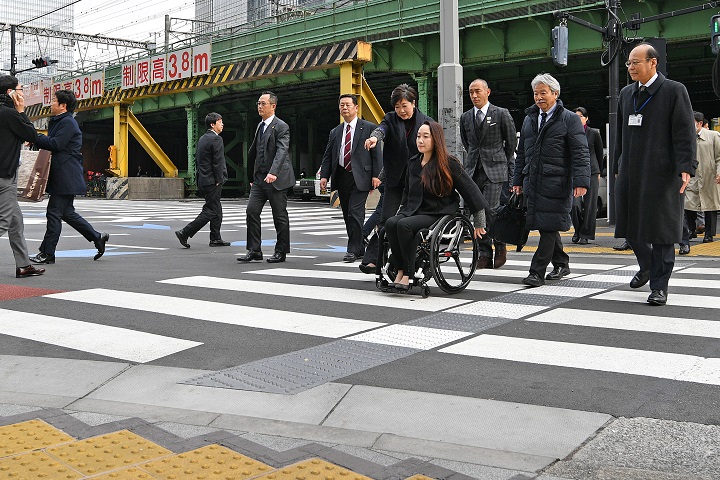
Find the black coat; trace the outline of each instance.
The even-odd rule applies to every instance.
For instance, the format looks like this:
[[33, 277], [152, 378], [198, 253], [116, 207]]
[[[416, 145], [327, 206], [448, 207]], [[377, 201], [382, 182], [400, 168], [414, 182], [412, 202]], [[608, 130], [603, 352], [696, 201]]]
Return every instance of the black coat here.
[[[34, 126], [28, 116], [24, 113], [20, 113], [12, 106], [5, 105], [6, 100], [10, 98], [5, 94], [0, 94], [0, 96], [5, 97], [0, 105], [0, 178], [11, 178], [15, 176], [19, 164], [20, 152], [23, 142], [36, 140], [36, 132]], [[11, 99], [9, 103], [13, 103]]]
[[426, 190], [421, 181], [422, 167], [421, 163], [423, 155], [418, 153], [408, 161], [408, 171], [405, 188], [403, 194], [402, 207], [397, 214], [407, 217], [414, 215], [441, 215], [452, 214], [458, 211], [461, 194], [471, 212], [475, 213], [486, 208], [488, 204], [478, 187], [457, 159], [451, 157], [449, 163], [453, 185], [453, 190], [449, 195], [442, 197], [437, 196]]
[[433, 120], [415, 107], [414, 114], [414, 123], [411, 130], [406, 134], [405, 121], [400, 118], [394, 111], [386, 114], [376, 130], [381, 130], [383, 137], [383, 166], [386, 179], [385, 182], [387, 186], [402, 186], [403, 176], [406, 170], [408, 160], [417, 153], [416, 140], [418, 130], [423, 123]]
[[81, 153], [82, 139], [82, 134], [78, 125], [71, 112], [65, 112], [50, 119], [48, 126], [48, 136], [39, 134], [36, 143], [38, 147], [52, 152], [50, 171], [46, 190], [49, 194], [66, 195], [85, 195], [87, 189], [83, 166], [83, 158]]
[[513, 185], [522, 186], [524, 197], [527, 203], [527, 214], [526, 229], [533, 230], [566, 231], [571, 227], [570, 213], [573, 201], [573, 187], [589, 188], [590, 182], [590, 160], [585, 132], [579, 117], [574, 113], [564, 108], [562, 102], [558, 99], [556, 109], [553, 114], [547, 121], [541, 132], [537, 133], [539, 108], [535, 105], [526, 109], [526, 115], [521, 129], [516, 161]]
[[684, 195], [679, 193], [682, 183], [680, 174], [684, 171], [694, 176], [697, 145], [692, 106], [686, 89], [682, 84], [666, 78], [659, 72], [657, 78], [646, 90], [652, 96], [639, 113], [643, 115], [641, 127], [628, 126], [629, 116], [635, 112], [634, 101], [638, 91], [638, 81], [621, 89], [619, 97], [616, 146], [614, 164], [618, 173], [615, 188], [616, 237], [654, 244], [668, 244], [679, 243], [682, 237]]
[[587, 140], [590, 157], [591, 175], [596, 175], [600, 174], [602, 169], [601, 162], [604, 159], [602, 138], [599, 130], [588, 126], [585, 131]]
[[224, 143], [222, 137], [210, 129], [198, 140], [196, 155], [197, 181], [197, 186], [201, 187], [225, 183], [228, 177], [224, 151]]

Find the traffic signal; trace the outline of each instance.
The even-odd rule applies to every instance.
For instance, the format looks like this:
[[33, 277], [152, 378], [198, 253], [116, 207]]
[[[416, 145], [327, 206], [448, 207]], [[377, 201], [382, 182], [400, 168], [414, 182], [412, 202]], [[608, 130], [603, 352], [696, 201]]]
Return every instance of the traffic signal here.
[[39, 57], [35, 59], [32, 60], [33, 65], [35, 65], [35, 68], [41, 68], [49, 66], [49, 65], [58, 63], [58, 60], [52, 60], [48, 57], [47, 56], [43, 57]]
[[711, 26], [711, 40], [712, 54], [717, 55], [720, 50], [720, 15], [714, 15], [711, 19], [710, 28]]
[[551, 49], [551, 54], [553, 62], [557, 67], [563, 67], [567, 66], [568, 60], [568, 28], [564, 25], [553, 27], [551, 35], [553, 45]]

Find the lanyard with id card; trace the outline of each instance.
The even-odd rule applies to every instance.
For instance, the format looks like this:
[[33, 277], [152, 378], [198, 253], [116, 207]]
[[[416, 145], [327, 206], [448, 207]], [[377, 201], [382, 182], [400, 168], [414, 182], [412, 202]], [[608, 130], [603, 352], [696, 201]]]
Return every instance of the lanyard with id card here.
[[633, 101], [635, 112], [634, 114], [630, 114], [628, 118], [628, 126], [634, 127], [638, 127], [642, 126], [643, 115], [639, 113], [648, 103], [652, 99], [653, 95], [650, 95], [644, 103], [637, 109], [637, 97], [633, 96]]

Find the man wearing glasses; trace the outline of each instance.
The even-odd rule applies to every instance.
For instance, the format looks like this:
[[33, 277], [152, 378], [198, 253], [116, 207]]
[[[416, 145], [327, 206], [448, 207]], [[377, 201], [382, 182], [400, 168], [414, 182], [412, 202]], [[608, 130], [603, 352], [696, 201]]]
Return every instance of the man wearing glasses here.
[[284, 262], [289, 251], [290, 240], [289, 231], [289, 219], [287, 209], [287, 190], [295, 184], [295, 177], [289, 153], [289, 128], [287, 124], [275, 116], [277, 97], [273, 92], [264, 91], [257, 102], [258, 112], [262, 120], [256, 129], [253, 141], [248, 152], [248, 176], [251, 186], [246, 212], [247, 244], [247, 253], [238, 259], [241, 263], [264, 259], [261, 249], [261, 214], [266, 201], [270, 202], [277, 238], [274, 255], [266, 260], [270, 263]]
[[693, 113], [688, 93], [684, 85], [668, 79], [661, 73], [657, 72], [658, 54], [651, 44], [643, 43], [633, 49], [626, 64], [633, 83], [623, 88], [619, 96], [617, 135], [613, 170], [618, 173], [615, 188], [616, 228], [614, 237], [625, 238], [635, 253], [640, 269], [630, 283], [630, 288], [640, 288], [649, 281], [651, 293], [647, 300], [650, 305], [665, 305], [668, 297], [668, 283], [673, 269], [675, 258], [674, 244], [682, 239], [684, 191], [695, 170], [696, 146]]

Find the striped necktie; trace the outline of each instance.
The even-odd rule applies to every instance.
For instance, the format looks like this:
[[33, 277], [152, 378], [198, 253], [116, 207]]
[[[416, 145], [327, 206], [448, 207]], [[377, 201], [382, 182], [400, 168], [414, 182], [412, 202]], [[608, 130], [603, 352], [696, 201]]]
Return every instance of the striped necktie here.
[[346, 132], [344, 140], [343, 157], [343, 162], [344, 168], [348, 171], [352, 171], [351, 162], [351, 154], [350, 156], [351, 148], [351, 129], [350, 124], [347, 124]]

